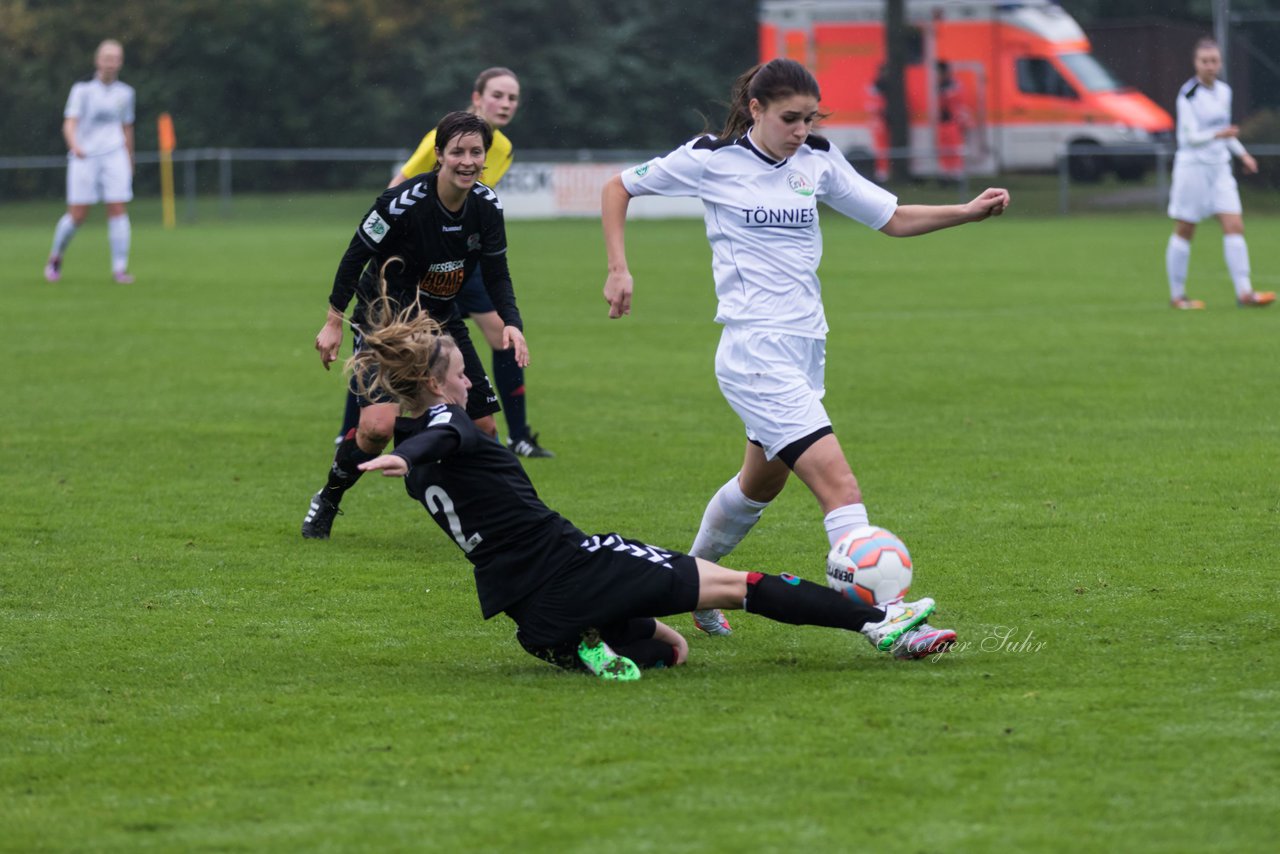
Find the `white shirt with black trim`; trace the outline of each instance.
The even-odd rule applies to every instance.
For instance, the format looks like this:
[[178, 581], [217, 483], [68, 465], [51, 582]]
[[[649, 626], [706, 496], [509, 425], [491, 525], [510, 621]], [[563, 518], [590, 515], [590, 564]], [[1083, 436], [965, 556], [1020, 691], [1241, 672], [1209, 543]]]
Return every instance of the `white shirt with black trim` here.
[[1177, 150], [1175, 156], [1175, 163], [1193, 163], [1212, 164], [1229, 163], [1233, 154], [1240, 155], [1246, 153], [1243, 146], [1236, 138], [1214, 138], [1217, 132], [1231, 125], [1232, 91], [1228, 84], [1218, 79], [1212, 87], [1207, 87], [1194, 76], [1181, 87], [1177, 100]]
[[713, 253], [713, 272], [718, 300], [716, 321], [727, 326], [744, 326], [822, 339], [828, 330], [821, 299], [821, 287], [817, 274], [824, 247], [817, 206], [818, 201], [877, 231], [889, 221], [897, 207], [896, 197], [858, 174], [838, 151], [820, 136], [810, 136], [794, 155], [779, 162], [767, 156], [744, 135], [734, 140], [718, 140], [712, 136], [700, 136], [670, 153], [624, 171], [620, 177], [630, 195], [694, 196], [703, 201], [707, 234]]

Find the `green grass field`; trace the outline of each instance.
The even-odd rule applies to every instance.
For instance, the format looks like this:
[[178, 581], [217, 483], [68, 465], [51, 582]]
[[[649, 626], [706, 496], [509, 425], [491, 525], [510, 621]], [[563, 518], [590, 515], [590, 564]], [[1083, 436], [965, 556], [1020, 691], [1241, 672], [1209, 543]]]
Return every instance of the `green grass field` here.
[[[341, 412], [342, 380], [321, 370], [312, 346], [336, 263], [369, 198], [359, 194], [328, 199], [238, 199], [234, 217], [162, 231], [154, 203], [134, 205], [136, 286], [110, 285], [101, 209], [72, 244], [62, 284], [47, 286], [39, 275], [59, 206], [10, 204], [1, 209], [4, 405], [0, 418], [0, 851], [901, 851], [1271, 851], [1277, 836], [1280, 566], [1280, 310], [1235, 309], [1214, 225], [1197, 239], [1190, 288], [1211, 310], [1170, 312], [1162, 270], [1167, 221], [1157, 216], [1005, 219], [910, 241], [894, 241], [828, 215], [823, 275], [830, 323], [827, 403], [876, 522], [899, 533], [914, 551], [917, 593], [934, 596], [962, 646], [939, 660], [905, 663], [874, 653], [863, 638], [736, 614], [730, 641], [695, 636], [687, 616], [670, 620], [690, 637], [690, 665], [620, 686], [560, 673], [521, 652], [506, 618], [481, 622], [468, 563], [394, 481], [368, 478], [348, 497], [331, 542], [303, 542], [297, 531], [311, 493], [323, 482]], [[700, 222], [634, 222], [629, 240], [637, 290], [633, 317], [607, 321], [597, 222], [511, 223], [511, 261], [531, 344], [530, 420], [559, 458], [526, 466], [545, 500], [581, 526], [687, 548], [709, 495], [737, 469], [742, 429], [716, 389], [710, 366], [717, 338], [707, 247]], [[814, 499], [794, 482], [727, 564], [822, 578], [826, 543]], [[1280, 284], [1280, 217], [1249, 218], [1259, 288]]]

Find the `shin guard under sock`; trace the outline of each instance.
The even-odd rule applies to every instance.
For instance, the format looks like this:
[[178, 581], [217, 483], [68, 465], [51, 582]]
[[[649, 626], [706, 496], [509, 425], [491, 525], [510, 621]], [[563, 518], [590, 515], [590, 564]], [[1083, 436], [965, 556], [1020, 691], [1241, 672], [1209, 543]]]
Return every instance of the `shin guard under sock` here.
[[850, 599], [834, 590], [788, 574], [777, 576], [751, 572], [748, 576], [748, 592], [744, 602], [744, 610], [781, 622], [796, 625], [816, 625], [858, 631], [866, 624], [884, 620], [884, 611], [857, 600]]
[[524, 375], [524, 371], [516, 362], [513, 349], [493, 351], [493, 378], [500, 400], [507, 427], [508, 439], [512, 441], [529, 438], [529, 429], [527, 420]]
[[768, 502], [761, 502], [750, 499], [742, 491], [738, 480], [739, 474], [735, 473], [712, 497], [706, 508], [697, 533], [688, 554], [715, 562], [732, 552], [762, 516]]
[[358, 467], [361, 463], [374, 459], [377, 455], [368, 453], [360, 449], [356, 443], [354, 430], [349, 432], [338, 446], [325, 488], [325, 496], [337, 504], [343, 493], [353, 485], [363, 473]]

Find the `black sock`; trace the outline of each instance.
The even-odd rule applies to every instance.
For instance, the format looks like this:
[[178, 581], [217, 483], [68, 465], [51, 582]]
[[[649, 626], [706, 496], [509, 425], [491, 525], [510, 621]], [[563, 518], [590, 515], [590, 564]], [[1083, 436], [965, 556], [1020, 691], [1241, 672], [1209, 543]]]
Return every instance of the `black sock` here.
[[617, 653], [630, 659], [641, 669], [651, 668], [674, 667], [676, 663], [676, 649], [670, 644], [655, 638], [656, 620], [652, 618], [633, 618], [600, 630], [601, 638]]
[[630, 659], [641, 669], [674, 667], [676, 662], [676, 648], [655, 638], [650, 638], [619, 645], [610, 645], [615, 652]]
[[744, 604], [745, 610], [781, 622], [796, 625], [816, 625], [858, 631], [866, 624], [879, 622], [884, 619], [884, 611], [857, 600], [851, 599], [832, 589], [786, 574], [776, 576], [753, 572], [748, 574], [748, 591]]
[[338, 446], [324, 491], [326, 497], [335, 504], [340, 502], [343, 493], [353, 485], [363, 473], [357, 466], [374, 458], [378, 455], [366, 453], [359, 448], [353, 435], [349, 435]]
[[527, 438], [529, 433], [527, 420], [523, 369], [516, 363], [514, 349], [493, 352], [493, 378], [508, 428], [508, 438], [512, 441]]

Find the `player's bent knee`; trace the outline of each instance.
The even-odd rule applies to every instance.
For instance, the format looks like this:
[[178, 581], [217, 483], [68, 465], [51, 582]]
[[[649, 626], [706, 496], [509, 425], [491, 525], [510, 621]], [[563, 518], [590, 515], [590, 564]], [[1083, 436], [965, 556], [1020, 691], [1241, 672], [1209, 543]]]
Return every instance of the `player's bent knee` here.
[[368, 453], [379, 453], [388, 445], [393, 435], [393, 425], [388, 427], [367, 427], [362, 424], [356, 431], [356, 444], [364, 451]]

